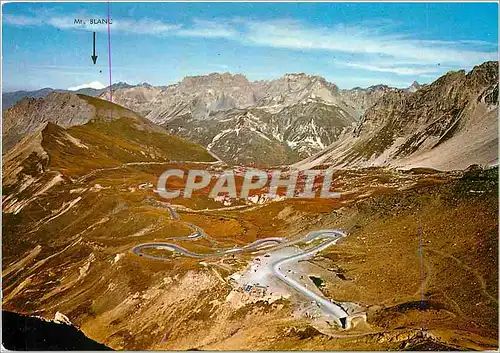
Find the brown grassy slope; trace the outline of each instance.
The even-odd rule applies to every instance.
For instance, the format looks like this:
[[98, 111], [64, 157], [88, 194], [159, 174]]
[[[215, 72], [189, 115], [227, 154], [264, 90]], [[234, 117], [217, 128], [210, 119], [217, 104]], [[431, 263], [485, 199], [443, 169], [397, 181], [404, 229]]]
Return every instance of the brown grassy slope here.
[[420, 236], [422, 232], [424, 273], [424, 296], [426, 301], [423, 326], [427, 329], [450, 330], [457, 329], [498, 339], [498, 230], [497, 168], [486, 172], [478, 171], [469, 172], [461, 179], [451, 184], [426, 186], [403, 192], [389, 194], [361, 202], [354, 208], [341, 210], [331, 217], [332, 225], [351, 229], [351, 235], [337, 246], [329, 249], [317, 259], [319, 263], [332, 264], [346, 279], [327, 282], [325, 292], [329, 296], [341, 300], [352, 301], [371, 306], [368, 319], [374, 325], [385, 328], [410, 327], [418, 328], [422, 326], [421, 309]]
[[[3, 189], [4, 201], [10, 197], [11, 202], [15, 199], [28, 199], [39, 191], [52, 180], [60, 175], [63, 180], [82, 176], [99, 169], [104, 174], [111, 168], [119, 168], [129, 162], [163, 162], [175, 160], [207, 161], [211, 163], [215, 159], [202, 147], [178, 137], [169, 135], [165, 130], [125, 108], [104, 100], [82, 95], [77, 96], [67, 94], [71, 99], [79, 101], [73, 104], [76, 108], [78, 104], [91, 108], [92, 120], [84, 125], [77, 125], [65, 129], [45, 117], [41, 119], [39, 129], [27, 136], [4, 156], [3, 173]], [[42, 100], [39, 104], [45, 104], [49, 107], [42, 112], [49, 116], [56, 102]], [[73, 116], [64, 116], [64, 111], [57, 111], [62, 122], [73, 121]], [[36, 114], [36, 106], [24, 112], [19, 108], [19, 115]], [[53, 101], [60, 95], [54, 95]]]
[[[60, 169], [72, 175], [78, 175], [93, 169], [120, 166], [124, 163], [133, 162], [163, 162], [175, 160], [206, 161], [214, 161], [213, 157], [202, 147], [178, 137], [155, 131], [149, 131], [130, 118], [123, 118], [109, 122], [91, 122], [85, 125], [72, 127], [66, 130], [61, 129], [55, 125], [49, 124], [44, 131], [43, 148], [48, 151], [50, 162], [50, 167]], [[88, 148], [78, 146], [67, 141], [66, 133], [77, 139]]]
[[[497, 308], [473, 282], [478, 280], [448, 258], [437, 255], [430, 250], [446, 251], [477, 272], [484, 281], [486, 292], [495, 297], [497, 269], [496, 240], [490, 232], [498, 222], [496, 214], [496, 176], [468, 174], [471, 179], [444, 182], [436, 176], [423, 176], [424, 181], [412, 190], [400, 191], [393, 189], [358, 200], [354, 193], [341, 200], [323, 201], [288, 200], [245, 211], [180, 213], [182, 218], [202, 226], [224, 246], [241, 245], [266, 236], [292, 236], [313, 230], [334, 227], [349, 229], [349, 237], [314, 260], [318, 265], [342, 271], [347, 280], [325, 278], [325, 293], [332, 299], [352, 301], [371, 306], [367, 317], [374, 330], [402, 335], [390, 343], [376, 332], [359, 337], [338, 339], [311, 330], [301, 333], [309, 323], [306, 319], [292, 320], [293, 301], [269, 305], [262, 302], [237, 307], [225, 299], [231, 289], [225, 279], [227, 275], [243, 267], [249, 255], [228, 259], [215, 259], [205, 266], [195, 259], [178, 257], [170, 261], [152, 261], [130, 254], [130, 248], [142, 242], [165, 241], [167, 236], [186, 235], [191, 230], [171, 219], [167, 208], [159, 203], [151, 189], [129, 191], [147, 175], [147, 169], [124, 168], [128, 174], [124, 180], [117, 174], [93, 177], [81, 183], [66, 181], [44, 193], [17, 214], [4, 214], [3, 245], [3, 306], [9, 310], [52, 318], [57, 310], [64, 313], [89, 336], [116, 349], [319, 349], [396, 349], [411, 329], [420, 327], [420, 311], [412, 309], [412, 303], [419, 299], [420, 284], [416, 216], [423, 215], [426, 298], [433, 302], [425, 313], [427, 328], [451, 341], [462, 337], [479, 342], [485, 339], [495, 342], [494, 323]], [[359, 171], [361, 184], [368, 185], [371, 172]], [[468, 238], [472, 225], [489, 231]], [[393, 174], [378, 170], [376, 180], [396, 178]], [[80, 201], [62, 215], [60, 210], [79, 197]], [[462, 219], [468, 226], [464, 231], [455, 219]], [[107, 189], [94, 188], [98, 182]], [[355, 179], [354, 172], [344, 182]], [[462, 314], [455, 308], [455, 301]]]

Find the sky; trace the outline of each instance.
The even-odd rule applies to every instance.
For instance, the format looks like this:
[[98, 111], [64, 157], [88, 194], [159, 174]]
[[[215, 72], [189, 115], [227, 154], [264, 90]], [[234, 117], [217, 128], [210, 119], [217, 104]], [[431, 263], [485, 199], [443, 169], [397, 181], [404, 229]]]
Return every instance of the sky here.
[[[407, 88], [413, 81], [429, 83], [448, 71], [471, 68], [488, 60], [498, 60], [498, 5], [494, 3], [266, 3], [129, 3], [103, 2], [55, 3], [12, 3], [2, 5], [3, 91], [32, 90], [46, 87], [61, 88], [109, 85], [111, 60], [111, 82], [146, 83], [154, 85], [166, 85], [178, 82], [187, 76], [224, 72], [244, 74], [250, 80], [265, 80], [277, 78], [287, 73], [302, 72], [313, 75], [319, 75], [343, 88], [362, 87], [378, 84]], [[109, 27], [105, 24], [90, 25], [90, 19], [108, 19], [108, 9], [112, 23]], [[91, 59], [94, 30], [96, 34], [96, 66]], [[75, 19], [82, 19], [86, 24], [75, 24]]]

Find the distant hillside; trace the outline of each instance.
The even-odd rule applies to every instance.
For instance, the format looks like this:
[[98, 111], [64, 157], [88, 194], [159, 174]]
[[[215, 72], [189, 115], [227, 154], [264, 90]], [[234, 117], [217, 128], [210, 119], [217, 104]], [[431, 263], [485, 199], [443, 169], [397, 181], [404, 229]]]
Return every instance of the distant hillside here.
[[[249, 81], [243, 74], [213, 73], [208, 75], [187, 77], [179, 83], [167, 86], [153, 86], [146, 83], [135, 85], [120, 83], [112, 85], [113, 101], [142, 115], [165, 128], [171, 133], [201, 144], [230, 164], [277, 165], [290, 164], [317, 153], [335, 141], [347, 129], [357, 122], [364, 112], [386, 93], [395, 89], [383, 85], [343, 90], [321, 77], [302, 73], [287, 74], [280, 78], [267, 81]], [[48, 95], [53, 89], [45, 89], [40, 91], [7, 93], [3, 95], [5, 109], [24, 97], [42, 97]], [[75, 92], [109, 99], [109, 88], [102, 90], [87, 89]]]
[[[287, 74], [280, 78], [267, 81], [249, 81], [244, 75], [224, 73], [187, 77], [177, 84], [156, 87], [145, 83], [133, 86], [121, 83], [113, 85], [113, 102], [140, 114], [169, 132], [201, 145], [227, 163], [262, 166], [295, 164], [298, 169], [326, 163], [341, 168], [351, 168], [371, 166], [431, 167], [441, 169], [461, 169], [476, 163], [488, 165], [498, 163], [497, 142], [498, 81], [497, 62], [487, 62], [468, 73], [462, 70], [448, 73], [430, 84], [421, 85], [415, 81], [409, 88], [398, 89], [382, 85], [344, 90], [321, 77], [302, 73]], [[61, 106], [50, 104], [51, 98], [43, 103], [33, 98], [20, 102], [17, 108], [5, 110], [3, 148], [7, 150], [42, 122], [48, 121], [64, 127], [83, 124], [92, 119], [92, 107], [67, 102]], [[109, 99], [109, 90], [101, 90], [100, 98]], [[33, 94], [47, 94], [47, 90]]]

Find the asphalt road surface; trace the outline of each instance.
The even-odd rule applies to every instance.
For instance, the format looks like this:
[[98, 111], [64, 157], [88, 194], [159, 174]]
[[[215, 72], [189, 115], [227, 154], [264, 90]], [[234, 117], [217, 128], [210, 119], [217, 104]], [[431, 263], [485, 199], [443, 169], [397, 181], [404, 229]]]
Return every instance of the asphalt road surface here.
[[[311, 301], [316, 303], [327, 315], [332, 316], [339, 325], [344, 328], [349, 328], [348, 314], [341, 306], [316, 293], [305, 287], [297, 281], [284, 274], [281, 270], [281, 266], [286, 264], [303, 260], [309, 259], [316, 253], [334, 244], [340, 239], [347, 235], [341, 231], [333, 229], [324, 229], [310, 232], [302, 238], [287, 242], [282, 238], [275, 237], [260, 239], [242, 247], [236, 247], [229, 249], [223, 249], [215, 248], [215, 251], [211, 253], [195, 253], [175, 244], [160, 242], [146, 243], [135, 246], [131, 251], [138, 256], [149, 259], [166, 261], [171, 259], [152, 255], [141, 252], [145, 249], [151, 248], [158, 249], [163, 249], [178, 253], [195, 258], [211, 258], [231, 255], [245, 251], [258, 249], [269, 244], [276, 245], [292, 245], [302, 241], [308, 243], [320, 239], [326, 239], [322, 243], [307, 250], [302, 253], [290, 256], [279, 260], [272, 264], [273, 273], [276, 277]], [[206, 235], [202, 229], [193, 224], [185, 222], [193, 231], [189, 236], [173, 237], [166, 238], [172, 240], [195, 240], [199, 238], [204, 238], [215, 244], [215, 240]], [[173, 219], [182, 222], [172, 206], [167, 206]]]
[[335, 243], [340, 239], [346, 236], [342, 231], [338, 230], [329, 229], [310, 232], [303, 240], [312, 241], [319, 238], [326, 238], [328, 240], [302, 253], [298, 254], [279, 260], [272, 265], [273, 271], [277, 278], [296, 290], [301, 294], [314, 302], [328, 314], [329, 314], [344, 328], [349, 328], [348, 315], [344, 309], [339, 305], [317, 294], [304, 286], [297, 281], [281, 272], [281, 266], [293, 262], [309, 259], [316, 253]]

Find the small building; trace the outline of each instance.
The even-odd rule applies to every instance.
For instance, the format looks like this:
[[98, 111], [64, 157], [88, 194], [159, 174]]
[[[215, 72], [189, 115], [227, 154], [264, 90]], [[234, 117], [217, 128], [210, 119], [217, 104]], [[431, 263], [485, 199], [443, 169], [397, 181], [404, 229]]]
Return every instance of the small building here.
[[266, 286], [259, 285], [255, 285], [251, 290], [251, 294], [259, 296], [263, 296], [265, 295], [267, 290]]

